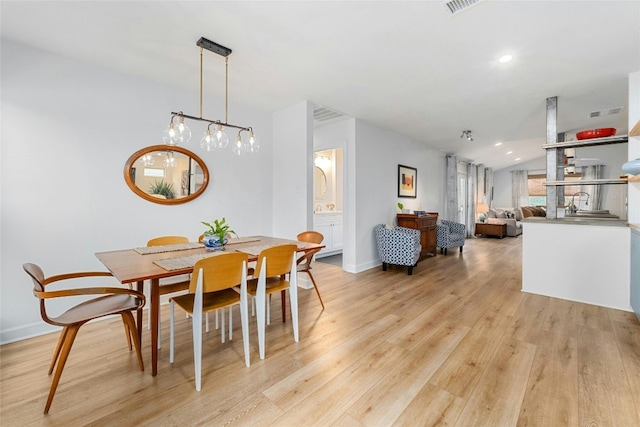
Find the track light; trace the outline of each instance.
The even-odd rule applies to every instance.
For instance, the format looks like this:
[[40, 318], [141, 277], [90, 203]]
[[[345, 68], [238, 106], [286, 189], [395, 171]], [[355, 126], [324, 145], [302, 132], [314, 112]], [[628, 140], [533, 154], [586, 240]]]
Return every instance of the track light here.
[[471, 130], [463, 130], [461, 135], [460, 138], [465, 138], [469, 141], [471, 142], [474, 140], [471, 134]]

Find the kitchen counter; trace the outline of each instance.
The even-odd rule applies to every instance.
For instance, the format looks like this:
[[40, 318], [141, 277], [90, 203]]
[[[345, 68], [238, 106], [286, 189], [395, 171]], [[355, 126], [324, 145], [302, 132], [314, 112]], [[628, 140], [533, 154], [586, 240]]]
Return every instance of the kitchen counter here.
[[583, 225], [602, 226], [625, 227], [632, 226], [626, 222], [628, 221], [615, 218], [600, 218], [578, 217], [568, 217], [553, 219], [542, 217], [530, 217], [520, 220], [524, 223], [541, 223], [552, 224], [575, 225]]

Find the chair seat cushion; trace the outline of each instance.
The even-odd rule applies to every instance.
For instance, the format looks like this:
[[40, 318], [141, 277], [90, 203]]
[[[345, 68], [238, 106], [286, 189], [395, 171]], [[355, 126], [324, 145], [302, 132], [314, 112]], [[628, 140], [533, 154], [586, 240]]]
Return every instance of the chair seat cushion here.
[[130, 295], [114, 294], [92, 299], [76, 305], [59, 316], [50, 320], [60, 325], [64, 325], [81, 322], [109, 315], [116, 314], [136, 309], [143, 304], [134, 297]]
[[[240, 294], [232, 289], [225, 289], [220, 291], [205, 293], [203, 295], [203, 311], [206, 312], [229, 306], [240, 302]], [[193, 313], [194, 300], [195, 294], [190, 293], [170, 298], [184, 310], [189, 313]]]

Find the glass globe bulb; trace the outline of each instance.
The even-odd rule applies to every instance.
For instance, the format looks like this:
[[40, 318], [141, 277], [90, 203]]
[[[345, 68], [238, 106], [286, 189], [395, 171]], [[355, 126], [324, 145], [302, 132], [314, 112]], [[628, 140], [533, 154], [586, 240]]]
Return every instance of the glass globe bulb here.
[[167, 145], [176, 145], [178, 144], [177, 133], [173, 122], [171, 122], [168, 127], [163, 133], [162, 138], [163, 143]]
[[248, 143], [248, 146], [247, 151], [250, 153], [255, 153], [259, 151], [260, 149], [260, 144], [257, 138], [255, 138], [253, 131], [251, 131], [250, 136]]
[[218, 124], [214, 135], [216, 142], [217, 146], [220, 148], [225, 148], [228, 146], [229, 142], [229, 138], [223, 130], [222, 125]]
[[237, 155], [240, 156], [244, 154], [245, 152], [245, 148], [240, 135], [238, 135], [236, 140], [232, 147], [232, 152]]
[[200, 143], [201, 148], [208, 152], [213, 151], [217, 147], [217, 143], [214, 136], [211, 133], [209, 129], [207, 129], [203, 137], [201, 138]]
[[184, 122], [184, 117], [180, 117], [180, 121], [176, 127], [175, 128], [176, 138], [179, 144], [180, 143], [186, 143], [190, 140], [191, 136], [191, 130], [186, 125]]

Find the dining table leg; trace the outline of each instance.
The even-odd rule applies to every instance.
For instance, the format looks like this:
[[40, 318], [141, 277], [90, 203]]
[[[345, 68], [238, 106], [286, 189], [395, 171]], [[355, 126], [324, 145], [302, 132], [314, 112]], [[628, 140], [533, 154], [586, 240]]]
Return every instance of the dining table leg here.
[[[142, 323], [143, 315], [143, 307], [140, 307], [137, 311], [137, 325], [138, 341], [142, 347], [142, 327], [143, 321]], [[144, 291], [144, 281], [137, 281], [136, 290], [139, 292], [143, 293]]]
[[155, 278], [151, 280], [151, 289], [150, 294], [151, 304], [150, 308], [151, 326], [151, 341], [152, 363], [152, 376], [157, 376], [158, 348], [158, 336], [159, 332], [158, 328], [159, 308], [160, 304], [159, 279]]

